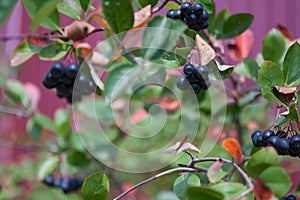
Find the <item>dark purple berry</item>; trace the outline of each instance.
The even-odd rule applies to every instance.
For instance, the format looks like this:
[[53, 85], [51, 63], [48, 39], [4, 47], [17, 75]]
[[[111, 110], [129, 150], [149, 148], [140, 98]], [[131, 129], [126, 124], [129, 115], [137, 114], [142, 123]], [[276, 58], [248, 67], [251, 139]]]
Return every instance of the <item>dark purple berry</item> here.
[[48, 89], [52, 89], [56, 87], [59, 82], [59, 80], [53, 77], [52, 73], [48, 72], [45, 76], [42, 81], [42, 83], [44, 86], [45, 87]]
[[252, 141], [254, 146], [259, 147], [265, 146], [265, 143], [263, 142], [262, 135], [259, 135], [254, 137], [253, 136]]
[[191, 64], [186, 64], [183, 69], [184, 74], [188, 75], [195, 74], [195, 67]]
[[203, 21], [201, 22], [204, 22], [208, 20], [209, 18], [209, 13], [205, 10], [203, 10], [201, 17], [201, 18]]
[[193, 12], [197, 15], [201, 15], [203, 11], [203, 5], [200, 3], [196, 3], [193, 7]]
[[262, 135], [262, 132], [259, 130], [257, 130], [253, 132], [251, 136], [251, 140], [252, 139], [255, 137]]
[[53, 63], [50, 69], [50, 71], [53, 77], [58, 79], [59, 78], [63, 77], [64, 73], [65, 75], [65, 70], [64, 65], [60, 62], [56, 62], [54, 63]]
[[173, 19], [178, 19], [182, 20], [183, 18], [181, 14], [181, 12], [178, 8], [178, 10], [175, 10], [173, 14]]
[[166, 16], [173, 19], [174, 17], [175, 10], [172, 9], [170, 10], [166, 13]]
[[202, 89], [199, 83], [192, 83], [191, 86], [193, 90], [196, 94], [200, 93], [201, 89]]
[[67, 76], [63, 76], [60, 80], [63, 84], [69, 85], [73, 85], [74, 83], [74, 79], [72, 79]]
[[278, 142], [280, 138], [279, 137], [275, 135], [275, 136], [268, 137], [270, 138], [267, 140], [267, 144], [270, 146], [272, 146], [276, 148]]
[[287, 196], [287, 200], [296, 200], [296, 197], [292, 194], [291, 194]]
[[72, 93], [72, 89], [66, 85], [62, 83], [61, 83], [57, 85], [56, 90], [57, 95], [61, 97], [61, 96], [66, 97]]
[[202, 30], [208, 28], [208, 24], [209, 25], [207, 21], [206, 22], [199, 24], [200, 29]]
[[189, 2], [185, 2], [181, 5], [180, 9], [181, 11], [184, 15], [188, 15], [192, 13], [193, 11], [193, 5]]
[[79, 65], [76, 63], [71, 63], [67, 65], [66, 69], [66, 73], [67, 77], [72, 79], [76, 78], [77, 75], [79, 70]]
[[300, 150], [300, 135], [293, 135], [290, 139], [289, 137], [289, 142], [291, 149], [296, 150]]
[[267, 141], [270, 137], [275, 135], [275, 133], [271, 130], [265, 130], [262, 134], [263, 141], [266, 143], [267, 143]]
[[188, 17], [187, 15], [187, 24], [191, 26], [192, 25], [196, 24], [197, 22], [197, 16], [196, 15], [192, 13], [192, 15], [191, 13]]
[[42, 182], [48, 186], [53, 187], [54, 185], [54, 183], [55, 179], [53, 175], [50, 175], [44, 178], [46, 179], [42, 180], [44, 181]]
[[181, 90], [187, 90], [189, 86], [189, 84], [185, 77], [186, 76], [180, 75], [182, 76], [179, 76], [176, 83], [177, 87]]
[[57, 187], [61, 187], [61, 185], [62, 179], [60, 178], [58, 178], [54, 180], [54, 186]]
[[197, 67], [198, 72], [202, 75], [208, 75], [209, 74], [209, 70], [206, 66], [200, 65]]
[[282, 155], [287, 155], [289, 154], [290, 146], [288, 141], [284, 138], [279, 138], [278, 142], [277, 143], [276, 148], [279, 154]]

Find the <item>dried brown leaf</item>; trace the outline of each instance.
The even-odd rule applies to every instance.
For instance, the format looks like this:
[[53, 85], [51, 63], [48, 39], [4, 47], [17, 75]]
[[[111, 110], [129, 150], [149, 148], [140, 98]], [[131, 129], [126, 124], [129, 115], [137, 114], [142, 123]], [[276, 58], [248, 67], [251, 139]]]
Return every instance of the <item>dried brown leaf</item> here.
[[197, 34], [196, 37], [196, 45], [198, 52], [200, 60], [200, 64], [203, 65], [204, 65], [208, 64], [211, 60], [215, 58], [216, 54], [212, 47]]
[[68, 25], [69, 26], [64, 27], [64, 31], [63, 35], [68, 38], [74, 41], [76, 41], [81, 40], [85, 38], [91, 33], [95, 30], [95, 27], [88, 23], [84, 21], [75, 21]]
[[149, 5], [134, 13], [134, 23], [133, 27], [136, 28], [140, 28], [144, 26], [151, 18], [152, 14], [152, 9], [151, 5]]

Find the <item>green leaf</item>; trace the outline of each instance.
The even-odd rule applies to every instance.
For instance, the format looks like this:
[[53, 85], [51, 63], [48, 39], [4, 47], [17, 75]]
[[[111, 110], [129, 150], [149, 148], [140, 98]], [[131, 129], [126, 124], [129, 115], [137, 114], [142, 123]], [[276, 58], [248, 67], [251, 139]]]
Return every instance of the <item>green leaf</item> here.
[[0, 25], [2, 25], [4, 23], [11, 13], [17, 2], [17, 0], [0, 0]]
[[42, 128], [38, 123], [37, 125], [36, 121], [32, 118], [28, 120], [26, 126], [26, 130], [29, 135], [37, 142], [40, 140], [42, 132]]
[[279, 164], [278, 155], [276, 151], [273, 147], [265, 147], [267, 148], [263, 148], [254, 154], [253, 155], [246, 164], [245, 167], [245, 169], [248, 174], [253, 177], [257, 176], [263, 171], [267, 168], [271, 166], [278, 166]]
[[87, 12], [89, 8], [92, 1], [93, 0], [79, 0], [80, 2], [80, 4], [84, 11]]
[[148, 27], [147, 31], [145, 31], [143, 36], [142, 43], [143, 48], [147, 49], [146, 56], [145, 54], [145, 59], [153, 59], [157, 58], [157, 56], [161, 57], [163, 51], [169, 51], [173, 52], [173, 47], [175, 46], [177, 39], [181, 34], [182, 36], [185, 29], [186, 31], [186, 27], [183, 22], [182, 22], [178, 20], [172, 20], [168, 18], [160, 16], [156, 16], [148, 23], [147, 27]]
[[219, 70], [218, 64], [215, 60], [211, 60], [207, 65], [208, 69], [209, 69], [210, 73], [213, 77], [214, 78], [217, 80], [223, 80], [229, 77], [231, 74], [233, 70], [233, 68], [229, 68], [223, 71]]
[[135, 65], [126, 65], [126, 64], [121, 67], [119, 67], [111, 71], [107, 77], [104, 84], [104, 90], [103, 94], [105, 97], [109, 99], [113, 99], [126, 94], [130, 93], [129, 89], [131, 88], [129, 86], [134, 84], [133, 78], [137, 76], [140, 71]]
[[289, 113], [287, 114], [287, 118], [290, 120], [298, 122], [299, 118], [298, 116], [298, 112], [297, 108], [295, 104], [292, 104], [289, 108]]
[[109, 180], [106, 175], [100, 172], [96, 172], [85, 179], [85, 180], [82, 187], [82, 192], [83, 200], [105, 200], [109, 192]]
[[296, 96], [298, 105], [300, 105], [300, 91], [299, 89], [296, 93]]
[[[34, 19], [32, 18], [40, 17], [44, 19], [41, 21], [41, 25], [49, 29], [54, 30], [58, 30], [60, 29], [59, 22], [59, 14], [57, 10], [58, 9], [51, 9], [51, 13], [48, 12], [46, 4], [52, 7], [53, 8], [54, 4], [53, 6], [54, 3], [57, 4], [58, 0], [53, 1], [35, 0], [22, 0], [24, 6], [26, 10], [30, 16], [35, 22], [32, 22], [32, 24], [39, 24], [40, 19]], [[41, 9], [42, 10], [45, 12], [45, 13], [42, 13]], [[46, 16], [45, 18], [45, 14], [46, 13]]]
[[270, 60], [278, 64], [280, 64], [280, 60], [281, 60], [284, 54], [286, 47], [284, 36], [281, 33], [281, 32], [275, 29], [270, 30], [263, 40], [262, 49], [262, 54], [265, 60]]
[[38, 173], [38, 178], [39, 180], [43, 180], [46, 176], [50, 175], [57, 167], [59, 162], [59, 159], [56, 157], [50, 157], [43, 161], [39, 168]]
[[209, 31], [213, 33], [216, 38], [219, 38], [223, 33], [223, 29], [225, 22], [230, 16], [230, 11], [226, 9], [225, 9], [221, 11], [220, 11], [218, 15], [214, 21], [213, 20], [213, 25], [210, 25], [209, 30]]
[[300, 196], [300, 185], [299, 183], [296, 189], [295, 194], [296, 196]]
[[44, 115], [40, 113], [36, 113], [33, 118], [34, 121], [40, 126], [44, 128], [48, 128], [47, 129], [55, 131], [55, 125], [51, 119]]
[[188, 173], [180, 176], [176, 179], [173, 185], [173, 190], [179, 199], [186, 199], [186, 191], [188, 187], [193, 186], [199, 186], [201, 185], [200, 180], [198, 176], [192, 173]]
[[133, 27], [134, 19], [134, 13], [131, 4], [132, 3], [128, 0], [103, 0], [102, 2], [104, 17], [106, 21], [107, 21], [111, 28], [114, 33], [120, 33], [130, 29]]
[[230, 182], [222, 182], [224, 183], [219, 183], [212, 186], [211, 188], [217, 191], [222, 193], [225, 197], [227, 199], [235, 198], [236, 197], [240, 194], [245, 190], [248, 189], [244, 185], [240, 183]]
[[69, 164], [75, 167], [82, 168], [84, 168], [88, 166], [91, 162], [91, 161], [86, 155], [84, 152], [76, 151], [71, 151], [67, 156], [67, 160]]
[[10, 61], [10, 65], [13, 66], [17, 66], [22, 64], [31, 58], [36, 52], [32, 50], [29, 46], [27, 41], [24, 41], [18, 45], [13, 51], [11, 55]]
[[289, 190], [292, 184], [290, 179], [288, 175], [286, 170], [281, 167], [277, 166], [273, 166], [268, 168], [261, 173], [259, 177], [264, 183], [267, 187], [269, 187], [276, 196], [280, 198], [281, 197], [285, 195]]
[[67, 110], [59, 109], [57, 110], [56, 111], [54, 117], [54, 123], [56, 127], [57, 134], [60, 136], [64, 136], [68, 134], [71, 131], [70, 116], [69, 112]]
[[39, 52], [39, 58], [42, 60], [58, 60], [65, 56], [67, 52], [63, 47], [62, 44], [57, 43], [55, 44], [49, 45], [45, 47], [42, 48]]
[[283, 64], [283, 72], [284, 72], [286, 84], [287, 82], [289, 86], [296, 86], [300, 84], [300, 46], [298, 42], [295, 42], [288, 50], [285, 56]]
[[55, 11], [56, 11], [56, 8], [57, 4], [62, 0], [53, 0], [49, 1], [45, 1], [45, 2], [32, 17], [33, 20], [32, 21], [30, 25], [30, 29], [33, 31], [35, 31], [44, 19], [45, 19], [51, 14]]
[[5, 89], [6, 93], [9, 97], [10, 98], [17, 103], [21, 103], [22, 105], [26, 107], [29, 105], [30, 101], [30, 99], [24, 86], [22, 83], [16, 80], [14, 80], [10, 79], [12, 80], [7, 80]]
[[180, 66], [184, 65], [186, 63], [187, 57], [191, 51], [191, 48], [187, 47], [182, 48], [178, 48], [176, 47], [174, 51], [175, 55], [177, 61]]
[[252, 58], [246, 58], [243, 60], [244, 64], [244, 65], [247, 70], [253, 79], [254, 81], [258, 82], [258, 73], [259, 67], [256, 61], [257, 60], [255, 60]]
[[[81, 7], [80, 0], [71, 0], [73, 1], [67, 0], [62, 0], [57, 6], [58, 11], [61, 13], [66, 15], [70, 17], [78, 20], [81, 19], [82, 15], [82, 11]], [[90, 1], [84, 0], [84, 2], [88, 2]]]
[[147, 5], [151, 5], [153, 8], [158, 2], [158, 0], [138, 0], [139, 3], [141, 7], [146, 7]]
[[267, 100], [272, 101], [276, 101], [279, 103], [281, 103], [274, 95], [272, 92], [272, 88], [275, 86], [283, 86], [284, 84], [284, 75], [282, 71], [278, 65], [270, 61], [265, 61], [260, 67], [258, 76], [259, 84], [262, 90], [262, 94]]
[[242, 13], [238, 14], [232, 15], [225, 21], [223, 29], [223, 34], [218, 38], [216, 39], [226, 39], [233, 38], [239, 35], [249, 28], [253, 20], [253, 15], [244, 13]]
[[220, 162], [215, 162], [214, 164], [210, 166], [207, 172], [207, 176], [208, 176], [210, 182], [215, 183], [219, 182], [220, 180], [226, 176], [232, 167], [231, 165], [224, 164], [223, 162], [219, 161]]
[[197, 200], [201, 199], [214, 200], [224, 200], [225, 198], [222, 193], [219, 192], [215, 190], [209, 188], [199, 187], [189, 187], [187, 190], [187, 196], [189, 200]]

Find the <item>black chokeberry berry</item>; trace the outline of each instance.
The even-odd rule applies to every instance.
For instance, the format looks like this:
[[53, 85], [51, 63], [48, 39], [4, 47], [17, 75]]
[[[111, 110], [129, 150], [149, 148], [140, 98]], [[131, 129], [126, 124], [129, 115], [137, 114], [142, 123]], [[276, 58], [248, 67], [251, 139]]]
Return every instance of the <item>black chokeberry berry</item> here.
[[208, 75], [209, 74], [209, 70], [206, 66], [200, 65], [197, 67], [198, 72], [202, 75]]
[[275, 135], [275, 133], [271, 130], [265, 130], [262, 134], [263, 141], [266, 143], [267, 143], [267, 141], [270, 137]]
[[172, 9], [170, 10], [166, 13], [166, 16], [170, 18], [174, 18], [174, 16], [175, 10]]
[[296, 200], [296, 197], [292, 194], [291, 194], [287, 196], [288, 199], [286, 200]]
[[72, 89], [66, 85], [62, 83], [59, 83], [56, 88], [56, 92], [58, 96], [61, 96], [66, 97], [72, 93]]
[[199, 28], [202, 30], [208, 28], [208, 24], [209, 25], [207, 21], [206, 22], [199, 24]]
[[197, 22], [197, 16], [196, 15], [192, 13], [193, 14], [188, 15], [187, 18], [187, 22], [189, 26], [195, 25]]
[[270, 138], [267, 140], [267, 144], [276, 148], [278, 142], [280, 138], [279, 137], [275, 135], [275, 136], [268, 137]]
[[187, 15], [191, 14], [193, 11], [193, 5], [189, 2], [185, 2], [181, 5], [180, 9], [182, 14]]
[[48, 175], [50, 176], [45, 177], [43, 181], [42, 182], [48, 186], [52, 187], [56, 185], [54, 183], [55, 179], [53, 175]]
[[290, 150], [290, 146], [288, 141], [284, 138], [279, 138], [279, 139], [276, 146], [275, 147], [278, 152], [279, 155], [288, 155]]
[[193, 10], [194, 14], [198, 15], [202, 15], [203, 9], [203, 5], [201, 3], [197, 3], [193, 6]]
[[42, 81], [42, 83], [44, 86], [45, 87], [48, 89], [52, 89], [56, 87], [59, 82], [59, 80], [58, 79], [53, 77], [52, 73], [48, 72], [45, 76]]
[[207, 10], [203, 10], [202, 13], [201, 18], [199, 18], [203, 21], [201, 21], [202, 23], [207, 21], [209, 18], [209, 12], [208, 14]]
[[253, 145], [257, 147], [262, 147], [266, 145], [263, 141], [262, 136], [263, 135], [257, 135], [259, 136], [254, 136], [252, 139]]
[[79, 69], [79, 65], [76, 63], [71, 63], [67, 65], [66, 70], [66, 75], [68, 78], [75, 79], [78, 73]]
[[56, 178], [54, 181], [54, 186], [57, 187], [61, 187], [62, 179], [60, 178]]
[[289, 142], [291, 149], [296, 150], [300, 150], [300, 135], [293, 135], [290, 139], [289, 137]]
[[262, 135], [262, 132], [259, 130], [257, 130], [253, 132], [251, 136], [251, 140], [252, 139], [257, 136]]
[[179, 9], [177, 10], [175, 10], [173, 14], [173, 19], [178, 19], [182, 20], [183, 18], [181, 14], [181, 10]]
[[181, 90], [187, 90], [189, 86], [189, 84], [185, 77], [186, 76], [180, 75], [182, 76], [179, 76], [176, 83], [177, 87]]
[[195, 73], [195, 67], [191, 64], [186, 64], [183, 69], [184, 74], [186, 75], [190, 75]]
[[50, 69], [50, 72], [54, 78], [59, 78], [63, 77], [65, 73], [65, 69], [64, 65], [60, 62], [56, 62], [54, 63], [53, 63]]
[[196, 94], [200, 93], [201, 89], [202, 89], [199, 83], [192, 83], [191, 86], [193, 90]]

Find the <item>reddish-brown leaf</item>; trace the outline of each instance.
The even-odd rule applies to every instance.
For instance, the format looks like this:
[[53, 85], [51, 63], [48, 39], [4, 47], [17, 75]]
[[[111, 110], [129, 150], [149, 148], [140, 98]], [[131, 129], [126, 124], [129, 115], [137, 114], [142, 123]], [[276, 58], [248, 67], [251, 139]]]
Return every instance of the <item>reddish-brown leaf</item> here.
[[249, 57], [248, 56], [253, 46], [254, 40], [253, 32], [249, 29], [243, 33], [235, 38], [235, 43], [228, 44], [227, 46], [229, 50], [229, 55], [232, 60], [240, 62], [243, 58]]
[[224, 140], [223, 139], [222, 145], [225, 150], [234, 158], [239, 162], [237, 163], [241, 163], [243, 160], [243, 156], [242, 151], [240, 145], [236, 139], [234, 138], [228, 138]]
[[87, 56], [91, 53], [92, 49], [92, 48], [88, 43], [74, 42], [73, 46], [78, 49], [80, 49], [82, 56], [86, 57]]
[[282, 94], [286, 100], [287, 103], [291, 103], [292, 99], [295, 97], [295, 93], [297, 89], [297, 87], [281, 86], [274, 86], [274, 89], [276, 89], [278, 93]]
[[131, 119], [133, 123], [138, 123], [142, 121], [148, 117], [148, 114], [144, 109], [140, 109], [136, 111], [131, 117]]
[[278, 23], [277, 28], [283, 35], [285, 37], [291, 41], [295, 40], [294, 39], [294, 38], [290, 32], [285, 26], [279, 24]]
[[136, 28], [140, 28], [144, 26], [151, 18], [152, 14], [152, 9], [151, 5], [149, 5], [134, 13], [134, 23], [133, 27]]
[[95, 30], [95, 27], [85, 21], [73, 21], [72, 23], [65, 27], [64, 26], [64, 31], [63, 35], [68, 38], [74, 41], [76, 41], [81, 40], [85, 38], [91, 33]]
[[179, 153], [190, 150], [199, 154], [201, 154], [201, 152], [197, 147], [192, 144], [188, 142], [186, 142], [186, 141], [188, 137], [187, 134], [183, 139], [183, 140], [178, 142], [174, 145], [173, 145], [170, 147], [162, 151], [162, 153], [170, 154], [171, 153], [175, 153], [173, 152]]
[[178, 101], [178, 100], [175, 99], [169, 96], [165, 96], [161, 98], [159, 102], [159, 105], [168, 112], [172, 112], [176, 110], [180, 105]]
[[265, 186], [261, 180], [257, 179], [254, 182], [254, 195], [256, 199], [257, 200], [270, 200], [273, 195], [272, 191], [266, 186]]

